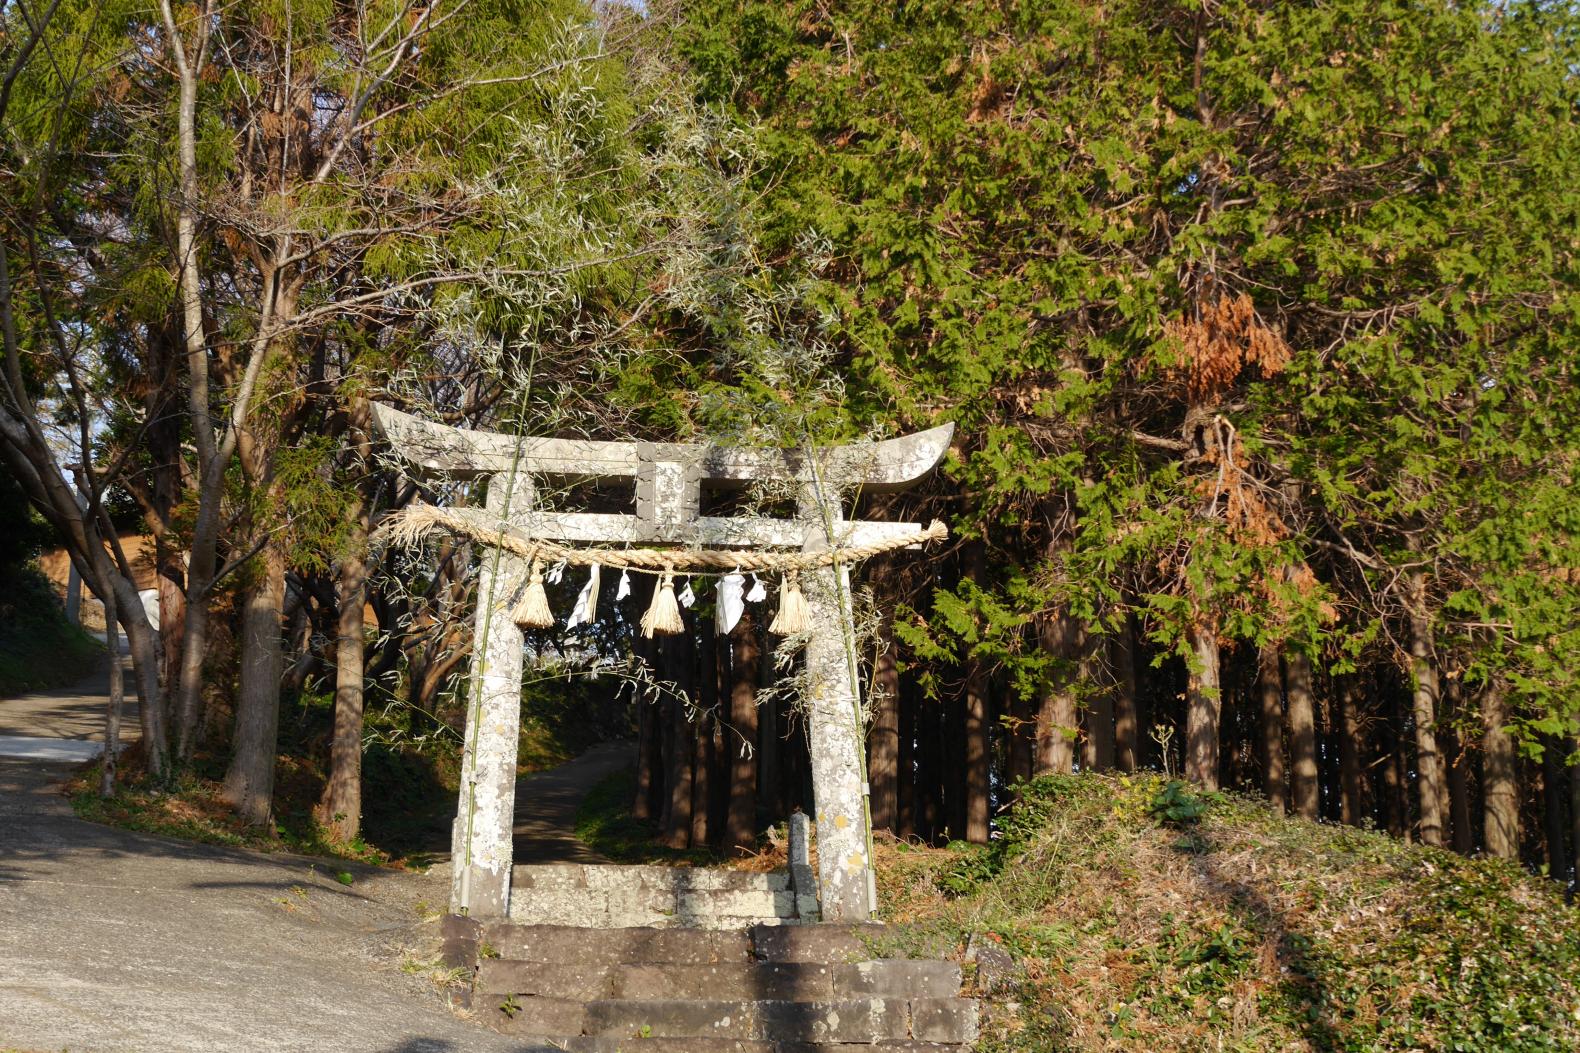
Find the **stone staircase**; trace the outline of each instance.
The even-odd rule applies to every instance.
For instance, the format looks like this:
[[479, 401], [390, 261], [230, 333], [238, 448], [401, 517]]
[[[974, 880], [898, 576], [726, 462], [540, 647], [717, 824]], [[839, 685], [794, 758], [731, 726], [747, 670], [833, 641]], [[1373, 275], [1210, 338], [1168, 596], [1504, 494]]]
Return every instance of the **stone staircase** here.
[[591, 1053], [939, 1053], [964, 1050], [977, 1037], [977, 1003], [961, 996], [961, 968], [952, 961], [880, 958], [869, 948], [889, 930], [883, 925], [810, 924], [787, 877], [707, 870], [567, 865], [515, 869], [509, 920], [481, 922], [453, 915], [444, 919], [445, 956], [450, 965], [475, 970], [470, 1006], [481, 1019], [539, 1049]]
[[767, 925], [817, 921], [817, 896], [808, 889], [810, 870], [798, 876], [799, 867], [764, 873], [674, 867], [560, 864], [513, 867], [509, 920], [526, 925], [565, 925], [604, 929], [629, 927], [739, 929], [758, 924]]

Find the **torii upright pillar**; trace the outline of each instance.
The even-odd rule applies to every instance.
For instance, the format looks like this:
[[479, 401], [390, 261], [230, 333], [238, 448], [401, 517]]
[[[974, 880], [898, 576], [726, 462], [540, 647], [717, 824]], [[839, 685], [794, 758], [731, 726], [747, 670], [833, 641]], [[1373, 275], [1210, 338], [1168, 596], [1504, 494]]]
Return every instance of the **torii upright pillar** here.
[[[488, 479], [487, 511], [499, 532], [514, 531], [530, 539], [622, 545], [654, 544], [815, 551], [906, 539], [921, 530], [915, 524], [846, 521], [842, 496], [848, 487], [888, 493], [909, 487], [935, 467], [948, 447], [952, 425], [897, 439], [804, 451], [729, 448], [684, 444], [602, 442], [509, 436], [438, 426], [376, 403], [372, 412], [379, 429], [420, 475]], [[477, 917], [508, 915], [523, 639], [508, 613], [528, 571], [520, 557], [491, 546], [485, 554], [477, 615], [460, 796], [452, 840], [452, 912]], [[805, 574], [811, 625], [807, 643], [808, 717], [819, 857], [819, 906], [824, 921], [864, 921], [874, 912], [860, 704], [847, 567], [837, 564]], [[635, 476], [635, 515], [543, 511], [535, 495], [538, 478], [572, 481]], [[799, 487], [797, 520], [700, 515], [699, 496], [702, 488], [737, 489], [754, 480], [790, 481]]]

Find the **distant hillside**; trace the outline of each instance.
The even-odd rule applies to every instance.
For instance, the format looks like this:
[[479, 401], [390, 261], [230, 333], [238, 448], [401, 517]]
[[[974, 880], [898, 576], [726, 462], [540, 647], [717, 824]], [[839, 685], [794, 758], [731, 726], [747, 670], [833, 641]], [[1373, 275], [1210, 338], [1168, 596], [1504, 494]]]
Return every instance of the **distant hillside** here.
[[927, 849], [890, 842], [878, 852], [885, 917], [917, 923], [923, 941], [942, 935], [961, 944], [971, 932], [997, 939], [1022, 962], [1022, 975], [995, 996], [980, 1051], [1216, 1051], [1373, 1050], [1564, 1051], [1580, 1050], [1580, 913], [1565, 905], [1557, 884], [1530, 876], [1511, 864], [1404, 845], [1380, 833], [1278, 817], [1263, 803], [1219, 795], [1201, 798], [1155, 774], [1039, 777], [1003, 821], [1004, 836], [987, 848]]
[[67, 621], [59, 598], [45, 575], [32, 565], [0, 565], [0, 699], [27, 692], [69, 685], [92, 673], [104, 652], [100, 642]]

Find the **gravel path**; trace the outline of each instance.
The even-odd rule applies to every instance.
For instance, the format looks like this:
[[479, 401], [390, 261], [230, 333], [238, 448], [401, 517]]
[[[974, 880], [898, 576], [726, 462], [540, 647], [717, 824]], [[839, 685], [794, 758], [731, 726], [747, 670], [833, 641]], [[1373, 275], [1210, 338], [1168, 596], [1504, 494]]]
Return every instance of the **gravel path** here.
[[[431, 958], [437, 945], [436, 910], [444, 905], [448, 879], [442, 866], [425, 875], [381, 871], [316, 859], [197, 845], [76, 820], [58, 785], [72, 770], [68, 763], [0, 754], [0, 1049], [78, 1053], [340, 1051], [387, 1053], [536, 1050], [473, 1024], [447, 1009], [443, 990], [431, 978], [402, 969]], [[102, 675], [69, 691], [0, 701], [0, 737], [85, 743], [97, 736], [103, 706]], [[343, 869], [356, 874], [351, 888], [333, 879]]]

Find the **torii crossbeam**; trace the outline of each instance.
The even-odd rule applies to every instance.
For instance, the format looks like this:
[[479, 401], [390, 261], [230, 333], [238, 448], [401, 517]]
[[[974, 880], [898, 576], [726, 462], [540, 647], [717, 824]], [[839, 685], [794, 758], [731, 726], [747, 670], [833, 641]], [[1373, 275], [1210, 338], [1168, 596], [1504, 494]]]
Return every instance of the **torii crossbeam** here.
[[[917, 483], [940, 462], [950, 443], [952, 424], [896, 439], [798, 451], [733, 448], [704, 445], [522, 437], [445, 427], [374, 402], [374, 422], [396, 451], [423, 477], [487, 478], [486, 510], [493, 519], [533, 538], [558, 542], [825, 551], [902, 538], [920, 529], [914, 524], [845, 520], [842, 495], [850, 491], [897, 492]], [[501, 548], [496, 559], [484, 560], [479, 591], [460, 800], [452, 837], [452, 912], [478, 917], [504, 916], [508, 912], [523, 646], [520, 630], [487, 597], [515, 595], [528, 571], [521, 557]], [[859, 702], [849, 601], [849, 568], [838, 564], [807, 573], [805, 593], [812, 617], [806, 652], [809, 692], [807, 706], [819, 856], [819, 904], [825, 921], [864, 920], [874, 911]], [[635, 478], [635, 514], [611, 514], [544, 510], [537, 501], [538, 481], [571, 482], [614, 477]], [[799, 498], [796, 520], [700, 515], [702, 489], [738, 489], [756, 480], [794, 484]]]

